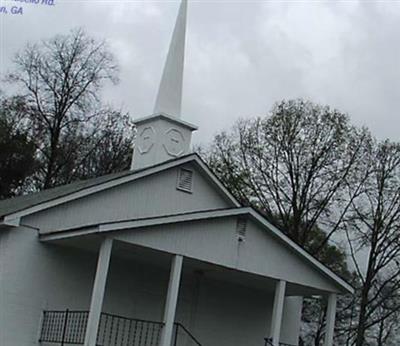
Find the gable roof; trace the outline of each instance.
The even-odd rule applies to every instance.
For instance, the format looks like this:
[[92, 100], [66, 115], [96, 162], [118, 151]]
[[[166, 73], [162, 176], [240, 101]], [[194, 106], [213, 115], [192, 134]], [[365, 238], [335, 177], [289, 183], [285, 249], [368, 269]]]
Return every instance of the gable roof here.
[[[18, 226], [20, 217], [53, 207], [104, 190], [175, 167], [187, 163], [195, 163], [221, 192], [232, 202], [233, 208], [229, 209], [190, 213], [152, 218], [120, 222], [110, 224], [88, 225], [87, 229], [70, 230], [54, 236], [60, 236], [79, 232], [90, 233], [89, 229], [96, 233], [109, 231], [116, 228], [123, 229], [127, 226], [133, 227], [132, 221], [143, 227], [143, 222], [168, 223], [175, 222], [182, 217], [182, 222], [193, 218], [197, 219], [229, 216], [245, 214], [271, 231], [273, 235], [325, 275], [334, 281], [347, 292], [353, 292], [353, 288], [346, 282], [299, 246], [291, 240], [259, 213], [251, 208], [241, 208], [240, 204], [197, 154], [193, 153], [145, 168], [121, 172], [77, 182], [24, 196], [17, 197], [6, 200], [0, 202], [0, 225], [2, 224]], [[48, 234], [49, 240], [53, 234]]]
[[136, 170], [131, 170], [107, 175], [96, 178], [80, 181], [23, 196], [11, 198], [6, 200], [0, 201], [0, 221], [2, 218], [3, 223], [11, 225], [18, 225], [19, 221], [11, 222], [9, 220], [16, 220], [21, 217], [57, 205], [82, 197], [149, 175], [189, 162], [193, 162], [197, 164], [232, 203], [238, 207], [240, 204], [211, 171], [198, 154], [194, 153], [170, 160], [148, 167]]

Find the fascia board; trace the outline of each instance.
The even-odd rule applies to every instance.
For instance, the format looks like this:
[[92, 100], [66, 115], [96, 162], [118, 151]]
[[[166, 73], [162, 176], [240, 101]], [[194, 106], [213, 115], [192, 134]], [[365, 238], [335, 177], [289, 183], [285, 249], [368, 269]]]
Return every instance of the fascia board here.
[[315, 267], [326, 276], [330, 279], [334, 281], [348, 293], [354, 294], [354, 288], [349, 284], [312, 256], [310, 254], [284, 234], [253, 209], [251, 209], [250, 214], [254, 219], [262, 225], [267, 228], [272, 232], [274, 236], [278, 238], [288, 247], [302, 256], [306, 260]]
[[208, 176], [214, 184], [216, 184], [230, 200], [235, 206], [236, 207], [240, 209], [241, 205], [236, 199], [215, 175], [215, 174], [211, 172], [207, 165], [196, 155], [195, 160], [198, 165], [206, 172]]
[[43, 234], [39, 235], [39, 241], [44, 242], [60, 240], [77, 237], [100, 233], [99, 230], [99, 226], [97, 225], [95, 226], [87, 227], [78, 229], [62, 231], [49, 233], [50, 234]]
[[207, 219], [211, 219], [230, 216], [244, 215], [249, 213], [250, 208], [236, 208], [234, 209], [218, 210], [172, 215], [134, 220], [118, 222], [105, 223], [97, 225], [90, 225], [79, 228], [66, 230], [53, 231], [50, 233], [40, 234], [40, 241], [49, 241], [59, 239], [63, 239], [96, 233], [107, 233], [111, 232], [135, 229], [168, 224], [202, 220]]
[[115, 224], [108, 224], [100, 225], [100, 232], [105, 232], [121, 230], [126, 229], [132, 229], [145, 227], [156, 226], [165, 224], [178, 223], [192, 221], [196, 221], [230, 216], [234, 216], [246, 214], [249, 212], [249, 208], [240, 208], [236, 209], [232, 209], [211, 211], [182, 214], [162, 217], [130, 221], [122, 222]]

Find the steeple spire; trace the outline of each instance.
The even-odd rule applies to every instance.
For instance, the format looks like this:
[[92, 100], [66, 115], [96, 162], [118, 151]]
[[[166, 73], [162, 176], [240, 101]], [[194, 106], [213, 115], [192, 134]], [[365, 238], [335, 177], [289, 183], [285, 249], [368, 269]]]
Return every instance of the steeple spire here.
[[193, 131], [198, 130], [196, 126], [180, 119], [181, 113], [182, 91], [185, 47], [187, 7], [187, 0], [182, 0], [174, 30], [157, 97], [154, 109], [154, 114], [146, 117], [135, 120], [137, 132], [136, 139], [131, 168], [133, 170], [148, 167], [186, 154], [190, 152], [191, 139]]
[[186, 31], [187, 9], [187, 0], [182, 0], [170, 45], [168, 54], [160, 84], [154, 109], [154, 113], [164, 113], [176, 117], [181, 117], [182, 90], [184, 65]]

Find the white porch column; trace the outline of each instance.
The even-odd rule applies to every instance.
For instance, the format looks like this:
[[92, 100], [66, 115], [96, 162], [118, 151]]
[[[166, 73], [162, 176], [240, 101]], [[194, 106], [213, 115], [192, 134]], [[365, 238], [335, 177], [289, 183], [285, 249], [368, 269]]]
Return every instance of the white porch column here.
[[97, 267], [92, 293], [90, 308], [87, 325], [84, 346], [96, 346], [96, 342], [98, 330], [102, 308], [105, 289], [109, 266], [111, 256], [112, 244], [113, 240], [110, 238], [105, 238], [102, 243], [99, 251]]
[[174, 323], [178, 297], [182, 268], [183, 260], [183, 256], [179, 255], [175, 255], [172, 260], [171, 266], [169, 283], [167, 295], [165, 304], [163, 321], [164, 325], [162, 329], [160, 346], [171, 346]]
[[328, 303], [326, 321], [326, 328], [324, 346], [333, 346], [334, 331], [335, 325], [336, 312], [337, 300], [337, 295], [333, 293], [329, 295], [328, 299]]
[[281, 330], [282, 319], [286, 287], [286, 281], [281, 280], [276, 283], [275, 290], [273, 310], [272, 316], [271, 327], [270, 334], [271, 332], [272, 344], [275, 346], [279, 346]]

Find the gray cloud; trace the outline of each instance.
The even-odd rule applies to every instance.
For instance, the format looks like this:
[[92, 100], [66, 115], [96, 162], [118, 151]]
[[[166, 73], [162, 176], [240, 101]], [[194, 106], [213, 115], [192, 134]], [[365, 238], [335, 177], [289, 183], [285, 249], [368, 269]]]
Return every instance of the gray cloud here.
[[[392, 1], [376, 3], [372, 2], [268, 1], [191, 1], [189, 8], [189, 20], [183, 108], [184, 118], [199, 125], [201, 129], [195, 138], [196, 142], [209, 140], [216, 131], [230, 126], [236, 118], [265, 114], [276, 100], [303, 97], [332, 106], [349, 113], [355, 123], [369, 126], [379, 138], [388, 137], [397, 140], [400, 126], [398, 111], [400, 104], [399, 80], [400, 74], [400, 3]], [[103, 96], [106, 101], [130, 111], [133, 116], [143, 116], [151, 113], [178, 5], [177, 1], [86, 1], [56, 0], [56, 6], [49, 8], [26, 4], [24, 16], [0, 15], [0, 73], [4, 72], [11, 67], [11, 57], [29, 41], [37, 41], [79, 26], [84, 27], [90, 35], [100, 38], [106, 38], [121, 67], [120, 84], [116, 86], [107, 86]]]

